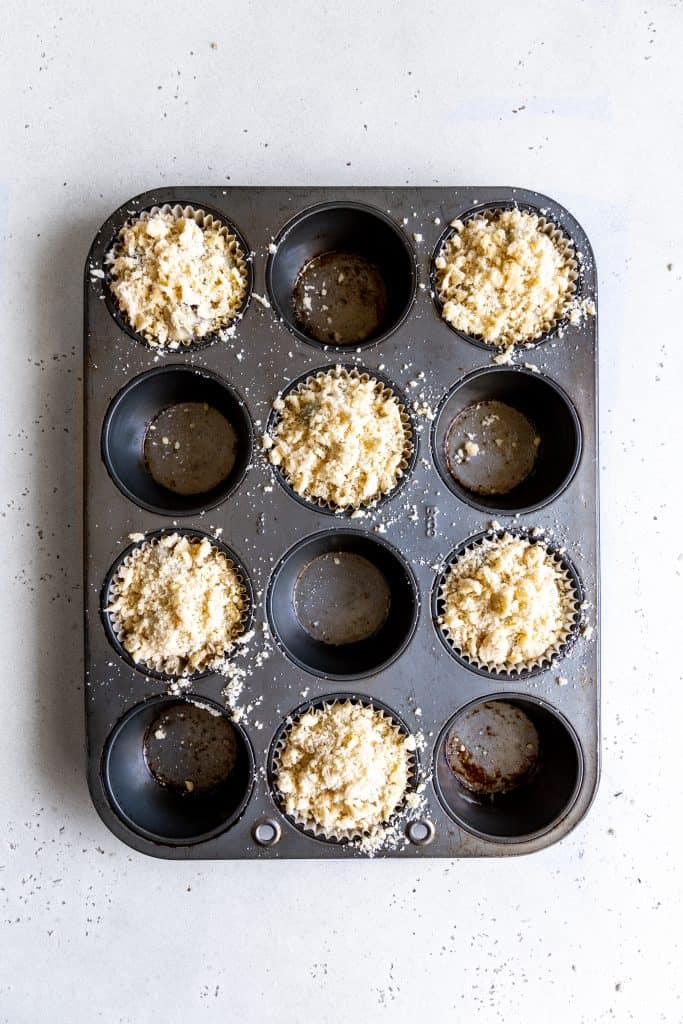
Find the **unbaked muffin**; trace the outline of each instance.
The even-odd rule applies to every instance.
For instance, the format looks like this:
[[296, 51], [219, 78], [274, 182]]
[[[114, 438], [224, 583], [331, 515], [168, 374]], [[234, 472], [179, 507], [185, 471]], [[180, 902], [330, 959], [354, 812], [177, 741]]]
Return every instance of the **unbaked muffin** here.
[[308, 500], [329, 506], [335, 510], [360, 509], [392, 491], [406, 471], [412, 448], [412, 433], [406, 413], [395, 394], [380, 381], [368, 375], [338, 366], [309, 378], [284, 397], [276, 399], [273, 406], [278, 415], [272, 430], [263, 436], [263, 446], [272, 465], [279, 467], [295, 491]]
[[185, 676], [211, 669], [219, 670], [234, 643], [244, 631], [247, 608], [247, 596], [244, 584], [236, 568], [225, 553], [207, 539], [172, 533], [140, 543], [120, 565], [111, 583], [107, 610], [116, 636], [133, 661], [145, 667], [174, 676]]
[[494, 346], [505, 347], [533, 342], [564, 318], [580, 318], [581, 310], [574, 300], [578, 271], [576, 254], [570, 242], [559, 229], [537, 214], [513, 208], [483, 212], [466, 220], [453, 222], [454, 231], [447, 238], [435, 261], [437, 295], [441, 304], [443, 318], [454, 328]]
[[120, 312], [129, 325], [153, 347], [174, 349], [192, 344], [229, 327], [243, 307], [248, 281], [246, 258], [237, 238], [211, 216], [186, 208], [175, 207], [145, 213], [123, 225], [106, 260], [110, 290]]
[[574, 625], [577, 607], [577, 595], [572, 581], [563, 565], [542, 543], [507, 533], [488, 538], [465, 549], [446, 570], [439, 597], [442, 609], [439, 624], [448, 640], [459, 653], [476, 666], [503, 672], [532, 668], [551, 658], [569, 638]]
[[380, 710], [348, 701], [336, 701], [306, 711], [288, 730], [276, 760], [275, 780], [285, 811], [299, 824], [324, 836], [336, 838], [370, 836], [388, 821], [406, 798], [414, 759], [415, 739], [405, 734]]

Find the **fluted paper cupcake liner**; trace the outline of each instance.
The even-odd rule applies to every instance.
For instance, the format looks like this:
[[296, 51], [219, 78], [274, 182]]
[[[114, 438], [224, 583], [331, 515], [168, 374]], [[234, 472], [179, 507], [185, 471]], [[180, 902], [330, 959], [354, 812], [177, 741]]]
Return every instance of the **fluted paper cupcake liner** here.
[[[273, 467], [278, 475], [299, 499], [322, 510], [340, 515], [363, 511], [376, 507], [380, 502], [394, 496], [399, 487], [409, 475], [415, 461], [416, 451], [415, 429], [402, 395], [393, 385], [380, 374], [360, 368], [338, 364], [317, 370], [284, 391], [280, 397], [284, 398], [312, 385], [315, 380], [323, 378], [335, 370], [338, 376], [365, 382], [374, 380], [378, 394], [387, 399], [393, 398], [397, 401], [401, 422], [404, 430], [405, 444], [402, 458], [397, 468], [396, 481], [392, 488], [378, 492], [358, 505], [341, 506], [317, 496], [299, 492], [295, 489], [289, 476], [282, 466]], [[271, 416], [266, 432], [273, 438], [277, 437], [275, 431], [280, 419], [280, 413]]]
[[157, 214], [170, 214], [176, 219], [184, 218], [194, 220], [200, 228], [218, 227], [221, 235], [226, 238], [231, 255], [244, 277], [243, 295], [238, 309], [220, 327], [205, 335], [177, 341], [171, 344], [162, 344], [135, 330], [124, 310], [120, 308], [111, 288], [111, 265], [117, 254], [118, 232], [104, 258], [105, 282], [105, 292], [110, 309], [125, 331], [138, 341], [157, 352], [175, 352], [183, 348], [199, 349], [204, 348], [225, 337], [227, 331], [234, 327], [244, 315], [251, 296], [252, 282], [251, 264], [245, 242], [237, 233], [235, 228], [217, 213], [187, 205], [173, 204], [154, 205], [132, 217], [119, 229], [138, 221], [144, 221]]
[[[494, 530], [472, 539], [460, 547], [454, 557], [450, 557], [447, 566], [437, 581], [436, 596], [437, 626], [448, 647], [466, 665], [478, 672], [500, 680], [516, 680], [546, 670], [565, 655], [577, 637], [580, 626], [582, 593], [579, 578], [570, 561], [545, 542], [542, 537], [534, 538], [530, 530]], [[567, 619], [564, 630], [558, 641], [538, 657], [529, 661], [505, 666], [483, 661], [464, 652], [443, 623], [443, 612], [446, 600], [447, 586], [451, 568], [466, 554], [485, 544], [490, 544], [507, 536], [517, 537], [542, 546], [557, 568], [561, 569], [561, 577], [567, 600]]]
[[349, 695], [333, 695], [316, 699], [297, 709], [287, 718], [277, 734], [271, 749], [269, 761], [269, 775], [274, 799], [280, 811], [298, 830], [311, 837], [326, 842], [361, 847], [376, 835], [381, 838], [384, 831], [390, 829], [406, 809], [409, 794], [417, 791], [419, 768], [416, 751], [408, 751], [408, 783], [402, 797], [387, 820], [366, 831], [359, 829], [339, 830], [327, 829], [314, 820], [295, 813], [288, 813], [285, 809], [285, 799], [278, 787], [277, 780], [280, 768], [280, 757], [287, 744], [287, 739], [293, 727], [307, 712], [339, 705], [350, 704], [370, 708], [391, 725], [396, 734], [406, 738], [412, 735], [405, 725], [386, 707], [366, 697]]

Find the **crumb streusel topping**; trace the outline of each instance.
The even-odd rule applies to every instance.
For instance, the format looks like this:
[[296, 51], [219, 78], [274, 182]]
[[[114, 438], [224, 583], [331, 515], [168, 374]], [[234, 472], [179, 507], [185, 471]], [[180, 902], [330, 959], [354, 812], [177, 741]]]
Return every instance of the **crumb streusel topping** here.
[[153, 346], [175, 349], [227, 327], [241, 308], [247, 287], [246, 258], [237, 240], [218, 222], [209, 222], [201, 226], [193, 218], [160, 211], [124, 224], [108, 257], [109, 286], [119, 308], [132, 327]]
[[272, 434], [264, 434], [263, 444], [271, 464], [280, 467], [295, 490], [305, 498], [322, 500], [337, 508], [358, 508], [393, 490], [402, 475], [404, 463], [412, 442], [399, 401], [383, 384], [375, 379], [349, 372], [339, 366], [314, 376], [283, 398], [277, 398], [272, 407], [279, 413]]
[[219, 667], [232, 645], [244, 630], [243, 618], [246, 607], [246, 595], [238, 573], [226, 555], [206, 538], [196, 539], [174, 533], [139, 544], [121, 565], [112, 583], [108, 611], [117, 637], [134, 661], [156, 670], [180, 676]]
[[576, 601], [574, 589], [565, 571], [543, 544], [506, 533], [500, 537], [487, 538], [463, 552], [447, 570], [441, 596], [445, 607], [439, 621], [447, 637], [460, 652], [476, 664], [500, 670], [528, 667], [553, 654], [568, 637], [572, 627]]

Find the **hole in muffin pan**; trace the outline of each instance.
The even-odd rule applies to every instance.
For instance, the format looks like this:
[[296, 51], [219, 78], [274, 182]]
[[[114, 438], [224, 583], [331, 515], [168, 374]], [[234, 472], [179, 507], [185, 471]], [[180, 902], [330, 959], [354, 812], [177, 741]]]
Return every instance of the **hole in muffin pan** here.
[[245, 404], [230, 385], [215, 373], [182, 365], [172, 364], [153, 369], [135, 378], [120, 391], [109, 406], [102, 432], [102, 456], [112, 480], [124, 495], [141, 507], [161, 515], [176, 516], [194, 515], [213, 508], [228, 498], [241, 482], [252, 458], [253, 430]]
[[[270, 745], [267, 760], [267, 778], [271, 797], [280, 814], [298, 831], [309, 838], [325, 844], [348, 846], [351, 841], [347, 836], [334, 837], [321, 834], [312, 828], [307, 827], [285, 811], [282, 798], [277, 785], [277, 759], [284, 746], [287, 734], [293, 725], [307, 712], [333, 703], [351, 703], [372, 708], [383, 713], [398, 729], [405, 736], [411, 736], [411, 731], [406, 723], [390, 706], [375, 698], [350, 692], [335, 692], [305, 701], [289, 713], [277, 728]], [[405, 809], [405, 797], [417, 789], [421, 769], [418, 755], [416, 751], [412, 753], [406, 793], [391, 817], [391, 821]]]
[[266, 281], [272, 304], [278, 315], [298, 338], [312, 345], [341, 351], [349, 347], [368, 348], [389, 336], [406, 318], [414, 300], [417, 281], [415, 258], [407, 238], [394, 222], [381, 211], [358, 203], [332, 202], [308, 209], [287, 224], [275, 241], [276, 250], [269, 258], [266, 269]]
[[[482, 204], [463, 213], [454, 215], [451, 220], [458, 220], [464, 223], [482, 214], [514, 209], [536, 215], [562, 234], [564, 238], [577, 253], [577, 250], [573, 240], [563, 226], [554, 219], [549, 212], [533, 205], [515, 201], [501, 201]], [[443, 324], [465, 341], [490, 353], [499, 350], [502, 346], [485, 341], [483, 338], [468, 334], [454, 327], [443, 318], [443, 306], [438, 293], [436, 260], [448, 239], [454, 234], [456, 229], [449, 225], [440, 237], [433, 252], [430, 264], [430, 289], [437, 312]], [[550, 328], [534, 339], [515, 343], [516, 349], [533, 349], [561, 333], [569, 326], [569, 317], [565, 315], [557, 320]], [[572, 297], [578, 300], [582, 298], [583, 281], [580, 261], [577, 257], [575, 285]]]
[[435, 836], [435, 828], [432, 822], [426, 819], [421, 819], [409, 822], [406, 828], [406, 835], [412, 844], [418, 846], [428, 846], [433, 840]]
[[253, 750], [245, 732], [220, 705], [203, 697], [190, 695], [182, 697], [155, 696], [132, 708], [115, 726], [104, 748], [101, 772], [102, 782], [108, 799], [117, 816], [132, 830], [150, 841], [172, 845], [187, 845], [205, 841], [228, 829], [242, 814], [250, 798], [255, 774]]
[[244, 593], [245, 606], [242, 635], [248, 632], [251, 627], [254, 611], [254, 598], [252, 584], [244, 566], [233, 550], [216, 538], [200, 530], [189, 528], [169, 528], [146, 532], [143, 541], [136, 541], [123, 550], [112, 565], [106, 577], [100, 593], [100, 616], [107, 639], [117, 654], [131, 667], [144, 676], [164, 682], [172, 682], [179, 679], [188, 684], [206, 677], [212, 674], [212, 670], [208, 669], [185, 676], [177, 676], [152, 668], [141, 662], [136, 662], [127, 651], [115, 631], [111, 617], [107, 610], [111, 600], [113, 582], [121, 565], [135, 548], [168, 534], [176, 534], [199, 540], [206, 538], [229, 559], [241, 581]]
[[415, 630], [419, 607], [418, 591], [412, 572], [398, 552], [386, 542], [357, 531], [340, 530], [321, 533], [305, 538], [286, 553], [274, 571], [267, 593], [266, 606], [270, 626], [277, 643], [294, 663], [313, 674], [332, 679], [360, 678], [380, 671], [392, 663], [405, 649]]
[[279, 823], [271, 819], [266, 819], [255, 824], [252, 829], [252, 835], [255, 841], [259, 846], [266, 847], [274, 846], [280, 841], [282, 834], [282, 830]]
[[228, 721], [224, 716], [207, 716], [206, 710], [191, 703], [186, 706], [177, 704], [161, 712], [146, 732], [144, 744], [144, 754], [149, 770], [159, 784], [186, 794], [193, 793], [202, 794], [215, 789], [231, 774], [236, 762], [238, 750], [237, 741]]
[[580, 743], [574, 729], [559, 712], [541, 700], [516, 693], [507, 694], [497, 693], [474, 701], [459, 710], [444, 727], [435, 747], [434, 778], [436, 790], [447, 813], [466, 831], [491, 842], [510, 843], [529, 841], [549, 831], [569, 813], [578, 795], [583, 777], [584, 761]]
[[[402, 411], [402, 419], [406, 428], [410, 435], [410, 448], [404, 460], [405, 467], [393, 488], [373, 501], [363, 504], [361, 508], [377, 508], [394, 499], [407, 483], [415, 467], [418, 456], [418, 434], [414, 418], [411, 413], [408, 400], [403, 391], [381, 372], [357, 364], [333, 363], [306, 372], [289, 382], [282, 390], [280, 397], [285, 398], [306, 382], [320, 375], [334, 370], [339, 366], [354, 376], [366, 376], [376, 381], [394, 395]], [[307, 497], [295, 490], [281, 466], [270, 466], [278, 482], [290, 496], [301, 505], [314, 511], [339, 518], [348, 518], [354, 513], [354, 508], [339, 508], [314, 497]], [[280, 413], [272, 407], [266, 425], [266, 432], [273, 437]]]
[[357, 346], [375, 337], [385, 321], [387, 309], [387, 290], [381, 273], [375, 265], [360, 255], [342, 252], [327, 252], [310, 260], [303, 266], [296, 279], [293, 294], [294, 317], [299, 328], [311, 338], [324, 345]]
[[299, 624], [313, 640], [326, 645], [341, 646], [358, 643], [375, 635], [386, 621], [391, 606], [391, 593], [385, 576], [370, 560], [347, 550], [318, 555], [302, 570], [296, 582], [293, 596], [294, 608]]
[[[171, 350], [166, 346], [159, 347], [151, 344], [147, 338], [134, 329], [118, 305], [110, 287], [110, 274], [106, 262], [104, 267], [105, 277], [104, 297], [108, 309], [120, 329], [130, 337], [154, 352], [173, 351], [176, 355], [186, 351], [195, 352], [210, 346], [221, 339], [222, 332], [237, 324], [244, 317], [252, 295], [254, 274], [251, 248], [236, 225], [222, 214], [204, 204], [196, 205], [183, 202], [170, 203], [172, 209], [179, 207], [209, 215], [236, 238], [244, 256], [246, 274], [247, 278], [244, 297], [240, 307], [233, 318], [222, 329]], [[106, 250], [108, 254], [115, 246], [120, 229], [129, 221], [138, 219], [142, 214], [166, 208], [169, 204], [155, 204], [135, 211], [135, 215], [131, 217], [129, 212], [118, 221], [116, 229]]]
[[[549, 378], [536, 372], [511, 367], [477, 369], [456, 383], [447, 393], [438, 408], [431, 435], [433, 456], [440, 476], [450, 491], [463, 501], [484, 512], [508, 515], [535, 511], [557, 498], [571, 482], [580, 462], [582, 447], [582, 432], [579, 418], [569, 398], [560, 386]], [[480, 449], [472, 456], [468, 456], [465, 447], [469, 441]]]
[[[573, 564], [565, 552], [560, 553], [543, 534], [534, 538], [528, 529], [517, 528], [503, 529], [495, 531], [486, 531], [465, 539], [451, 551], [443, 561], [443, 570], [437, 574], [432, 588], [431, 607], [433, 625], [446, 651], [462, 666], [474, 674], [501, 682], [525, 680], [545, 672], [569, 653], [577, 639], [581, 615], [581, 606], [584, 600], [584, 592], [581, 580]], [[539, 543], [553, 556], [571, 580], [576, 600], [576, 609], [573, 614], [568, 637], [555, 653], [544, 659], [540, 665], [518, 669], [496, 670], [473, 664], [455, 645], [448, 637], [439, 623], [439, 618], [443, 615], [445, 608], [441, 593], [450, 567], [456, 559], [468, 549], [475, 546], [483, 540], [502, 536], [507, 533], [527, 539], [532, 543]]]

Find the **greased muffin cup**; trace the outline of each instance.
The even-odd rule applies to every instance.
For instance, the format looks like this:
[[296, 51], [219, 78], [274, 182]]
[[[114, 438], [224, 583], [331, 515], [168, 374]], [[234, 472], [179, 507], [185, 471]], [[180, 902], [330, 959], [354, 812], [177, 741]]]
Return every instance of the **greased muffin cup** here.
[[[255, 771], [253, 750], [245, 730], [231, 719], [226, 709], [214, 701], [194, 694], [178, 696], [155, 695], [127, 710], [109, 733], [102, 756], [101, 774], [106, 797], [118, 818], [130, 829], [151, 842], [177, 846], [188, 846], [207, 841], [232, 827], [243, 814], [253, 791]], [[233, 748], [233, 761], [219, 777], [212, 775], [210, 786], [204, 789], [185, 777], [181, 769], [191, 762], [196, 773], [206, 769], [211, 775], [216, 769], [215, 745], [230, 738]], [[154, 741], [164, 766], [170, 770], [171, 778], [159, 776], [149, 754], [149, 743]], [[167, 733], [166, 719], [177, 713], [182, 718], [185, 711], [193, 712], [192, 719]], [[179, 741], [186, 744], [183, 755], [176, 760]], [[188, 745], [192, 752], [187, 756]]]
[[307, 536], [284, 554], [272, 572], [266, 596], [266, 615], [274, 640], [292, 662], [304, 671], [328, 679], [357, 679], [376, 674], [396, 661], [412, 640], [419, 616], [419, 592], [413, 572], [403, 557], [382, 537], [348, 529], [333, 529]]
[[[445, 561], [445, 568], [437, 575], [432, 592], [432, 611], [434, 624], [441, 641], [452, 656], [463, 665], [482, 676], [503, 681], [512, 681], [530, 677], [545, 671], [566, 655], [577, 639], [581, 622], [581, 608], [583, 601], [583, 589], [578, 575], [568, 556], [549, 544], [542, 532], [536, 535], [534, 529], [503, 528], [484, 532], [467, 539], [450, 552]], [[450, 568], [465, 554], [488, 542], [502, 539], [507, 536], [516, 537], [539, 545], [550, 555], [553, 562], [561, 571], [561, 577], [565, 590], [569, 615], [564, 634], [558, 642], [537, 659], [500, 669], [494, 664], [484, 662], [465, 653], [459, 648], [442, 623], [445, 606], [446, 591]]]
[[[306, 344], [327, 351], [346, 352], [371, 348], [386, 341], [405, 321], [414, 302], [417, 285], [417, 269], [414, 251], [402, 228], [388, 212], [366, 203], [333, 201], [316, 204], [297, 212], [282, 228], [269, 248], [265, 271], [266, 285], [275, 313], [292, 334]], [[297, 286], [313, 262], [342, 256], [363, 261], [377, 272], [386, 292], [386, 308], [371, 332], [357, 341], [346, 340], [334, 344], [334, 331], [330, 342], [319, 340], [297, 313]], [[353, 316], [354, 298], [338, 296], [343, 304], [333, 304], [333, 327], [338, 326], [342, 332], [349, 326], [348, 317]], [[367, 302], [368, 296], [361, 293], [355, 296], [355, 302]]]
[[[430, 270], [430, 285], [434, 303], [444, 323], [464, 340], [490, 352], [504, 352], [508, 349], [533, 349], [550, 339], [561, 334], [570, 322], [571, 305], [580, 298], [582, 291], [581, 265], [574, 242], [565, 229], [552, 219], [548, 212], [529, 204], [514, 202], [493, 202], [472, 208], [456, 216], [438, 240], [431, 259]], [[455, 220], [463, 224], [482, 215], [492, 220], [498, 212], [515, 209], [535, 215], [538, 219], [539, 229], [551, 239], [564, 258], [569, 270], [570, 288], [563, 308], [555, 318], [544, 325], [544, 329], [535, 338], [517, 339], [504, 336], [494, 342], [488, 342], [480, 336], [470, 334], [453, 326], [442, 317], [443, 306], [437, 285], [438, 271], [435, 261], [441, 255], [446, 243], [459, 229], [452, 226]]]
[[[389, 490], [380, 492], [357, 507], [352, 505], [341, 507], [322, 498], [304, 495], [295, 490], [283, 468], [269, 463], [278, 481], [295, 500], [305, 506], [327, 514], [359, 518], [367, 509], [375, 508], [395, 497], [408, 480], [416, 462], [418, 453], [417, 434], [405, 395], [390, 379], [380, 372], [351, 364], [334, 363], [319, 368], [291, 381], [278, 396], [282, 399], [332, 372], [339, 370], [338, 376], [364, 381], [373, 380], [377, 382], [377, 392], [386, 398], [393, 398], [397, 400], [405, 438], [404, 454], [398, 467], [398, 475], [395, 485]], [[280, 418], [280, 412], [272, 407], [264, 432], [272, 438]], [[264, 451], [264, 457], [268, 459], [268, 451]]]
[[[505, 844], [518, 844], [547, 833], [570, 812], [579, 794], [585, 771], [585, 754], [576, 732], [566, 717], [547, 701], [520, 692], [500, 693], [486, 695], [460, 707], [444, 726], [436, 742], [433, 768], [434, 788], [447, 814], [467, 832], [491, 842]], [[465, 760], [471, 755], [473, 771], [482, 757], [486, 763], [486, 775], [498, 767], [497, 756], [505, 761], [518, 756], [520, 732], [519, 725], [499, 713], [508, 708], [531, 724], [537, 739], [536, 764], [524, 777], [513, 780], [514, 784], [499, 792], [475, 792], [463, 780], [450, 762], [448, 748], [452, 734], [464, 727], [467, 736], [462, 746]]]
[[[202, 514], [227, 500], [241, 484], [253, 458], [253, 425], [245, 403], [228, 380], [209, 370], [173, 362], [154, 367], [129, 380], [111, 401], [104, 420], [101, 443], [103, 461], [114, 483], [124, 495], [141, 508], [165, 516], [183, 516]], [[163, 413], [190, 403], [199, 403], [223, 416], [235, 437], [234, 463], [223, 479], [203, 491], [196, 490], [184, 493], [172, 490], [156, 477], [147, 457], [147, 440], [158, 419]], [[200, 441], [206, 445], [207, 437], [200, 434]]]
[[[238, 228], [218, 212], [205, 207], [167, 203], [149, 207], [132, 216], [121, 227], [111, 241], [104, 261], [105, 283], [104, 295], [108, 308], [123, 331], [158, 355], [177, 354], [189, 349], [196, 350], [205, 348], [224, 338], [239, 322], [245, 314], [250, 301], [253, 288], [253, 268], [250, 248]], [[208, 334], [185, 341], [179, 341], [174, 344], [160, 344], [152, 341], [133, 327], [124, 311], [120, 308], [111, 288], [111, 269], [120, 230], [128, 224], [147, 219], [159, 213], [172, 215], [176, 220], [182, 217], [196, 222], [202, 228], [220, 224], [220, 232], [229, 242], [232, 255], [241, 254], [240, 266], [245, 276], [244, 294], [240, 305], [234, 315], [219, 328]]]
[[[433, 421], [431, 431], [432, 456], [441, 479], [457, 498], [490, 515], [513, 515], [533, 512], [555, 501], [571, 483], [579, 467], [583, 448], [583, 433], [580, 420], [573, 403], [561, 386], [547, 375], [520, 366], [486, 366], [477, 368], [455, 382], [442, 398]], [[538, 446], [533, 454], [530, 471], [517, 477], [513, 485], [500, 489], [492, 486], [519, 461], [519, 453], [525, 453], [523, 440], [514, 425], [507, 430], [500, 415], [495, 415], [500, 427], [488, 427], [490, 439], [486, 441], [486, 417], [495, 405], [526, 422], [530, 432], [537, 435]], [[476, 459], [467, 461], [468, 479], [463, 479], [463, 467], [453, 463], [458, 451], [456, 445], [462, 444], [470, 435], [464, 433], [463, 419], [468, 419], [479, 447]], [[500, 431], [504, 440], [495, 440], [495, 445], [507, 445], [506, 463], [499, 462], [491, 474], [490, 437]], [[486, 413], [477, 416], [478, 408]]]
[[226, 557], [229, 567], [234, 570], [238, 578], [243, 599], [243, 611], [241, 619], [241, 630], [224, 653], [227, 661], [234, 655], [235, 649], [249, 632], [253, 616], [253, 591], [246, 569], [231, 548], [216, 538], [200, 530], [179, 527], [161, 529], [149, 532], [140, 540], [136, 540], [125, 549], [112, 564], [102, 587], [100, 599], [100, 615], [106, 636], [116, 653], [129, 665], [144, 676], [184, 688], [215, 673], [217, 668], [209, 668], [185, 675], [172, 673], [149, 666], [145, 662], [135, 661], [123, 645], [122, 636], [117, 630], [113, 617], [108, 610], [113, 596], [113, 586], [121, 568], [132, 554], [147, 544], [157, 542], [164, 536], [175, 534], [199, 541], [206, 539]]
[[396, 734], [406, 738], [412, 735], [404, 721], [393, 711], [379, 700], [351, 693], [333, 693], [304, 703], [291, 712], [280, 726], [272, 740], [268, 757], [268, 780], [272, 797], [276, 806], [285, 819], [306, 836], [327, 843], [355, 846], [362, 849], [364, 844], [377, 844], [378, 849], [385, 843], [399, 841], [399, 831], [396, 827], [398, 821], [409, 809], [408, 805], [409, 795], [417, 792], [420, 770], [417, 749], [409, 752], [408, 761], [408, 783], [402, 798], [388, 819], [369, 832], [358, 830], [327, 830], [317, 822], [297, 814], [288, 814], [284, 808], [284, 798], [278, 788], [277, 780], [280, 764], [279, 759], [287, 743], [287, 738], [295, 724], [309, 711], [341, 704], [352, 704], [371, 709], [379, 713], [384, 721], [389, 722]]

